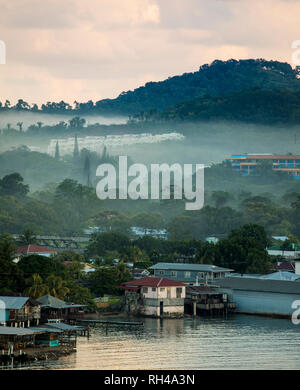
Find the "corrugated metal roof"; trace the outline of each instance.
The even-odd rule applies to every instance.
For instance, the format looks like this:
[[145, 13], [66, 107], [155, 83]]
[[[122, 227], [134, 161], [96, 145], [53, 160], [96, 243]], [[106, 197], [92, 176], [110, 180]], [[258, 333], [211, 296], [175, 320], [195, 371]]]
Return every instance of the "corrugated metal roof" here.
[[[18, 310], [22, 308], [26, 303], [29, 299], [29, 297], [16, 297], [0, 296], [0, 307], [1, 309], [11, 309]], [[4, 304], [4, 308], [3, 308], [3, 304]]]
[[40, 246], [31, 244], [23, 246], [17, 248], [16, 253], [19, 254], [29, 254], [46, 253], [57, 253], [57, 251], [55, 250]]
[[214, 265], [206, 264], [196, 264], [174, 263], [158, 263], [153, 266], [149, 268], [155, 270], [177, 270], [188, 271], [209, 272], [219, 272], [223, 271], [227, 272], [232, 271], [231, 269], [219, 267]]
[[137, 286], [146, 287], [185, 287], [187, 286], [179, 281], [176, 281], [164, 278], [156, 277], [146, 277], [144, 278], [138, 279], [123, 283], [122, 284], [122, 285], [117, 287], [122, 288], [129, 288]]
[[71, 308], [80, 307], [86, 307], [86, 305], [76, 304], [68, 303], [64, 301], [54, 297], [50, 295], [46, 295], [36, 300], [40, 303], [42, 308], [46, 307], [50, 307], [56, 309], [61, 309], [68, 308], [73, 307]]
[[64, 331], [57, 329], [51, 329], [35, 327], [33, 328], [20, 328], [12, 327], [0, 326], [0, 335], [13, 336], [28, 336], [37, 334], [48, 333], [52, 333], [50, 332], [57, 333], [61, 333]]
[[295, 281], [279, 280], [275, 280], [255, 278], [236, 277], [230, 278], [231, 277], [218, 280], [217, 284], [221, 287], [225, 288], [229, 288], [239, 290], [253, 291], [262, 292], [268, 292], [279, 293], [294, 294], [300, 296], [300, 282]]
[[60, 322], [56, 323], [48, 323], [44, 324], [45, 326], [53, 328], [62, 330], [63, 331], [73, 331], [82, 330], [86, 328], [79, 326], [74, 326]]

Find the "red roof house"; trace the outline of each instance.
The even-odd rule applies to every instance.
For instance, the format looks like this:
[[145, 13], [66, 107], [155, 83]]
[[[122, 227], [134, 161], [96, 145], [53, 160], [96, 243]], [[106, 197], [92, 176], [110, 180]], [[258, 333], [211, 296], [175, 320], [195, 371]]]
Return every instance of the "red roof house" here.
[[48, 257], [52, 254], [57, 254], [57, 251], [55, 250], [40, 246], [31, 244], [23, 246], [17, 248], [16, 253], [17, 255], [21, 255], [24, 256], [36, 254], [37, 255], [48, 256]]
[[129, 313], [133, 313], [137, 315], [141, 315], [155, 317], [174, 317], [179, 318], [184, 316], [184, 302], [186, 290], [186, 286], [183, 282], [157, 277], [143, 277], [145, 278], [138, 279], [123, 283], [118, 287], [125, 290], [125, 296], [126, 308]]

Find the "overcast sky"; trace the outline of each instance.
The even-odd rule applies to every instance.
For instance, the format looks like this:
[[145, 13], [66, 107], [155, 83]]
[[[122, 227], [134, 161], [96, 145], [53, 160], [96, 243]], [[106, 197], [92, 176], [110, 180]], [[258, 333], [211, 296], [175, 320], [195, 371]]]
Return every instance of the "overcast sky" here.
[[264, 58], [291, 62], [292, 49], [291, 45], [294, 40], [300, 40], [300, 0], [0, 0], [0, 39], [6, 43], [7, 51], [6, 65], [0, 65], [0, 100], [10, 99], [13, 103], [18, 98], [22, 98], [31, 103], [64, 100], [70, 103], [76, 101], [98, 100], [104, 98], [113, 98], [123, 91], [136, 88], [148, 81], [158, 81], [174, 75], [198, 70], [199, 66], [217, 59], [227, 59]]

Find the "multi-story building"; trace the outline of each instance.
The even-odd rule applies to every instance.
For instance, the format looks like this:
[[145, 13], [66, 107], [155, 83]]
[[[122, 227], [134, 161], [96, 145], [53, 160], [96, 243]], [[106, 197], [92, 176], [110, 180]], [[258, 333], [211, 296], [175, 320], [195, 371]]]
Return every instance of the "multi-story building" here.
[[41, 314], [41, 305], [36, 301], [28, 297], [2, 296], [0, 296], [0, 325], [8, 326], [23, 327], [28, 327], [35, 326], [39, 325]]
[[144, 278], [123, 283], [123, 284], [118, 287], [125, 290], [125, 307], [127, 312], [139, 315], [164, 318], [179, 317], [184, 317], [184, 302], [186, 289], [186, 285], [180, 282], [158, 277], [146, 277]]
[[227, 273], [233, 271], [232, 269], [224, 268], [209, 264], [202, 264], [168, 263], [158, 263], [150, 267], [154, 272], [154, 277], [161, 277], [182, 282], [188, 284], [194, 285], [200, 283], [210, 283], [214, 281], [225, 277]]
[[233, 155], [229, 158], [225, 159], [225, 161], [230, 162], [234, 170], [240, 173], [241, 175], [246, 176], [253, 174], [255, 172], [257, 164], [258, 164], [264, 161], [268, 161], [272, 162], [272, 169], [277, 172], [285, 172], [292, 176], [295, 179], [300, 179], [300, 155], [286, 155], [264, 154], [243, 154], [239, 155]]

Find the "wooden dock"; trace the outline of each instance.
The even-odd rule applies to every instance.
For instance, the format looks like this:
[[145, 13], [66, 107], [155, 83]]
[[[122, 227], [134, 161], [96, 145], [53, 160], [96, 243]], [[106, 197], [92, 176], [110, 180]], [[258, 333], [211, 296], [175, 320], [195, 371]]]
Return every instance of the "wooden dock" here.
[[112, 325], [129, 326], [142, 326], [144, 325], [143, 322], [133, 322], [115, 321], [96, 320], [78, 320], [75, 322], [79, 323], [98, 324]]
[[130, 321], [132, 322], [116, 321], [94, 320], [86, 319], [87, 320], [81, 319], [83, 320], [77, 320], [76, 323], [83, 323], [88, 324], [88, 336], [90, 333], [90, 328], [92, 325], [95, 329], [96, 325], [105, 325], [106, 336], [108, 333], [108, 328], [110, 325], [115, 326], [132, 326], [137, 327], [145, 325], [142, 323], [144, 322], [136, 322]]

